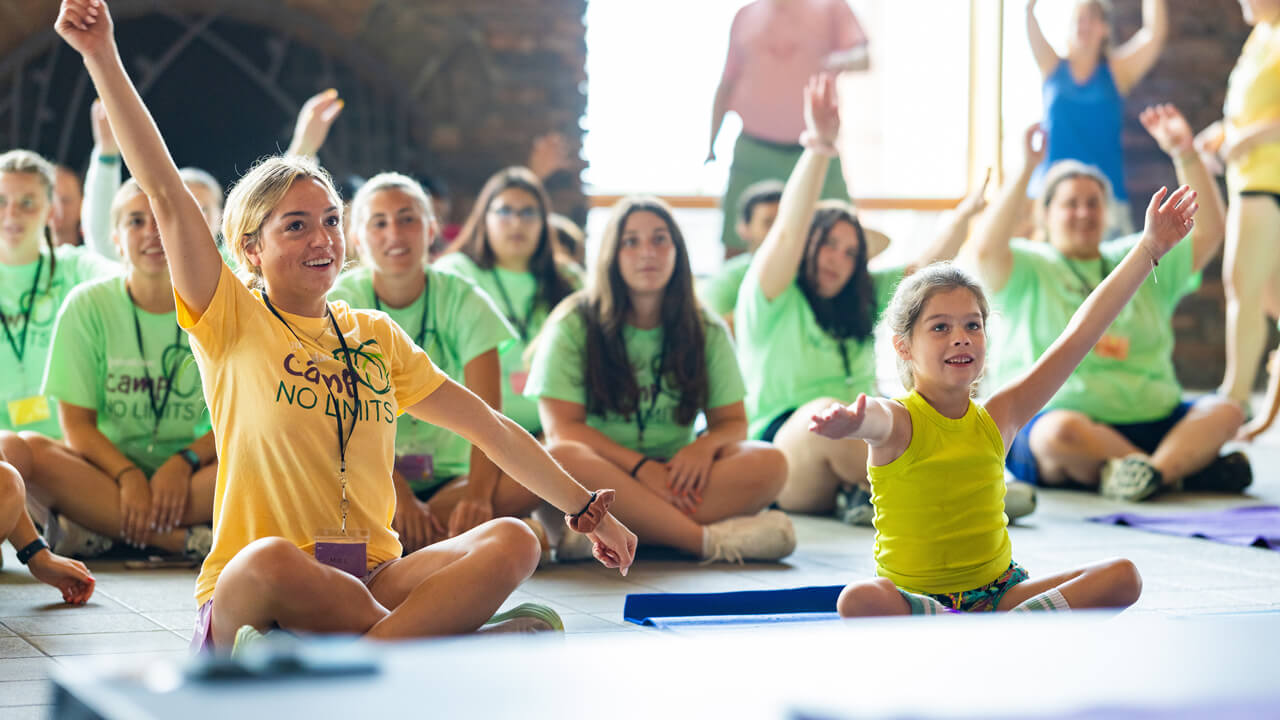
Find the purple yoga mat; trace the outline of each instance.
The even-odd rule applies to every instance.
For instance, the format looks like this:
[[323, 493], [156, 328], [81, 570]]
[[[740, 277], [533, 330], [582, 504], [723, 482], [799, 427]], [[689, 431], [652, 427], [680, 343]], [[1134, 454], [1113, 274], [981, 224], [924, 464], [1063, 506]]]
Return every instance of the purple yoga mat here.
[[1165, 515], [1146, 515], [1123, 513], [1089, 518], [1090, 521], [1127, 526], [1152, 532], [1189, 537], [1197, 537], [1234, 545], [1261, 547], [1274, 550], [1280, 549], [1280, 507], [1269, 505], [1236, 508], [1222, 511], [1185, 513]]

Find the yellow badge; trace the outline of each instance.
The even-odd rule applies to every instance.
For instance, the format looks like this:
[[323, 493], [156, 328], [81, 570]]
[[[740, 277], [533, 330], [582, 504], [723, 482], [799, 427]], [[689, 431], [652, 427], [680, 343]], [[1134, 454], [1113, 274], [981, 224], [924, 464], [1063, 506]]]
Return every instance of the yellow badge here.
[[1129, 353], [1129, 339], [1123, 336], [1109, 335], [1104, 335], [1099, 341], [1095, 347], [1095, 352], [1101, 357], [1121, 361], [1127, 360]]
[[47, 397], [40, 395], [9, 401], [7, 405], [10, 420], [13, 426], [21, 426], [49, 420], [51, 413]]

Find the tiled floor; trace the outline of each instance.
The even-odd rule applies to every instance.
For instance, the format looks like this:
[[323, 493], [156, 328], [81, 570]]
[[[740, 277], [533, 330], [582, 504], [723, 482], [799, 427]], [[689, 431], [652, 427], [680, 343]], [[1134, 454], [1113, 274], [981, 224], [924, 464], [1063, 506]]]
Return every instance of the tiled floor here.
[[[0, 573], [0, 718], [38, 718], [47, 715], [49, 698], [45, 674], [61, 658], [78, 655], [121, 656], [144, 653], [183, 657], [194, 617], [193, 572], [176, 570], [130, 571], [117, 562], [91, 564], [98, 581], [96, 593], [87, 608], [68, 608], [57, 602], [57, 592], [35, 582], [16, 561], [12, 547], [4, 545], [4, 568]], [[1280, 553], [1170, 537], [1083, 522], [1083, 517], [1117, 511], [1126, 507], [1085, 493], [1042, 492], [1037, 512], [1012, 529], [1016, 559], [1036, 576], [1110, 556], [1126, 556], [1136, 563], [1145, 579], [1142, 599], [1129, 613], [1191, 614], [1280, 610]], [[591, 563], [542, 569], [511, 598], [510, 604], [531, 600], [549, 604], [562, 614], [568, 634], [643, 631], [621, 620], [623, 597], [630, 592], [687, 592], [739, 590], [840, 583], [872, 575], [871, 530], [847, 527], [830, 520], [798, 517], [799, 550], [783, 564], [701, 567], [692, 562], [641, 559], [626, 579]], [[1141, 511], [1153, 513], [1280, 502], [1280, 436], [1272, 435], [1249, 449], [1258, 478], [1247, 497], [1176, 495], [1141, 505]]]

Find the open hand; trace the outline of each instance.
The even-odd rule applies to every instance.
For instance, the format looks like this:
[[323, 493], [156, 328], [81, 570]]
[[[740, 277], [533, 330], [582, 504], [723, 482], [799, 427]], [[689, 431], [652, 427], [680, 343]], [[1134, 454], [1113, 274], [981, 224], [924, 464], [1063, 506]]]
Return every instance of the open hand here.
[[448, 537], [454, 537], [494, 518], [494, 511], [490, 501], [463, 497], [454, 507], [450, 515], [448, 527]]
[[119, 156], [119, 150], [107, 114], [106, 109], [100, 99], [95, 99], [91, 106], [91, 127], [95, 145], [104, 156]]
[[1139, 118], [1146, 131], [1156, 140], [1162, 151], [1172, 157], [1193, 151], [1193, 136], [1190, 126], [1184, 117], [1174, 105], [1167, 103], [1148, 107], [1141, 112]]
[[588, 536], [593, 542], [593, 556], [608, 568], [617, 568], [624, 577], [627, 573], [634, 560], [637, 543], [637, 537], [611, 514], [606, 514], [604, 518]]
[[163, 533], [168, 532], [179, 525], [186, 508], [192, 473], [191, 466], [180, 457], [174, 456], [161, 465], [152, 476], [150, 486], [152, 499], [147, 523], [150, 529]]
[[120, 487], [121, 537], [131, 545], [141, 548], [147, 545], [151, 537], [150, 519], [152, 502], [151, 492], [146, 476], [136, 468], [124, 472], [119, 479]]
[[854, 402], [848, 407], [835, 402], [825, 410], [812, 416], [808, 429], [822, 436], [833, 439], [840, 439], [852, 436], [860, 429], [866, 417], [866, 395], [860, 393]]
[[684, 501], [677, 506], [690, 515], [701, 503], [703, 493], [709, 481], [709, 476], [715, 456], [715, 450], [704, 436], [682, 448], [672, 457], [668, 464], [668, 489], [672, 497]]
[[323, 145], [334, 122], [344, 107], [344, 101], [340, 99], [336, 89], [329, 89], [314, 95], [304, 103], [299, 113], [293, 137], [288, 150], [289, 155], [312, 157], [316, 155]]
[[831, 146], [835, 144], [841, 124], [835, 78], [834, 74], [824, 73], [810, 77], [804, 89], [804, 112], [806, 132], [811, 138], [821, 144]]
[[1170, 194], [1166, 187], [1161, 187], [1153, 196], [1147, 209], [1143, 236], [1141, 242], [1152, 257], [1153, 261], [1157, 261], [1181, 240], [1189, 234], [1194, 225], [1193, 217], [1198, 208], [1196, 192], [1184, 184]]
[[29, 561], [28, 568], [32, 575], [42, 582], [60, 590], [64, 601], [74, 605], [84, 605], [94, 593], [95, 580], [90, 572], [82, 562], [55, 554], [50, 550], [37, 552]]
[[393, 519], [392, 526], [399, 536], [400, 541], [405, 551], [411, 553], [446, 537], [445, 527], [433, 515], [428, 504], [420, 501], [409, 492], [403, 495], [397, 493], [396, 510]]
[[114, 51], [113, 25], [105, 0], [63, 0], [55, 24], [54, 29], [72, 48], [85, 57], [97, 56]]
[[1024, 156], [1024, 163], [1026, 167], [1036, 167], [1044, 160], [1047, 150], [1047, 133], [1043, 128], [1041, 124], [1037, 122], [1026, 129], [1023, 142]]

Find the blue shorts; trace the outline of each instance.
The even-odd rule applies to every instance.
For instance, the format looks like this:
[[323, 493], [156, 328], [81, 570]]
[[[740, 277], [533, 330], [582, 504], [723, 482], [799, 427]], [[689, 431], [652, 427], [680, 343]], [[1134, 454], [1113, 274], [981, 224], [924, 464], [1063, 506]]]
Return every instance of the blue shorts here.
[[[1189, 401], [1183, 401], [1176, 406], [1170, 414], [1163, 418], [1146, 422], [1126, 424], [1114, 424], [1110, 426], [1145, 453], [1151, 454], [1172, 428], [1186, 416], [1193, 403]], [[1032, 429], [1041, 417], [1054, 410], [1045, 410], [1033, 417], [1016, 435], [1005, 460], [1006, 469], [1019, 480], [1036, 485], [1041, 484], [1038, 464], [1032, 452], [1029, 438]]]

